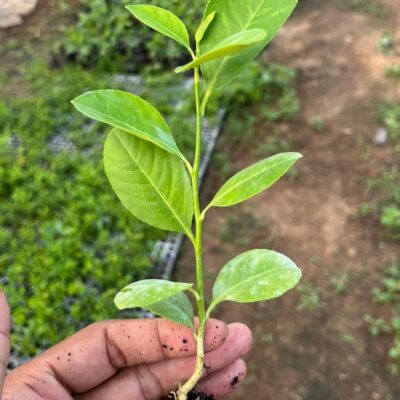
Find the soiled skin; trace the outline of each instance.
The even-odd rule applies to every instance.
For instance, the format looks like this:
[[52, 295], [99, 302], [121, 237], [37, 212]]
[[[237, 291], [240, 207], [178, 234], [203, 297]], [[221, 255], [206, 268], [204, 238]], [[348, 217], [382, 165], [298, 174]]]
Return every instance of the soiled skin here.
[[[10, 317], [6, 298], [0, 289], [0, 392], [4, 381], [2, 400], [111, 400], [161, 400], [189, 378], [194, 370], [196, 346], [191, 330], [171, 323], [162, 319], [124, 321], [106, 321], [93, 324], [74, 335], [17, 369], [5, 377], [9, 350]], [[242, 383], [246, 373], [246, 367], [242, 358], [250, 349], [252, 342], [251, 332], [244, 324], [225, 325], [222, 321], [210, 320], [207, 325], [205, 339], [207, 355], [205, 359], [206, 371], [199, 385], [200, 390], [212, 394], [218, 399], [222, 398]]]

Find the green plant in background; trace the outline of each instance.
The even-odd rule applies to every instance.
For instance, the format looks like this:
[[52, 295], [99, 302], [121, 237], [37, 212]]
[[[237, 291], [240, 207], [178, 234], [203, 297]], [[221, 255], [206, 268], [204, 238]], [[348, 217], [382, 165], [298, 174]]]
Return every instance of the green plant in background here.
[[382, 121], [389, 131], [391, 138], [396, 139], [400, 139], [400, 104], [396, 103], [389, 103], [381, 106], [379, 113], [379, 119]]
[[310, 283], [306, 283], [300, 285], [298, 289], [300, 293], [300, 300], [297, 309], [302, 311], [306, 310], [313, 311], [317, 311], [325, 306], [321, 299], [321, 292], [319, 288]]
[[383, 208], [380, 221], [382, 225], [390, 231], [393, 238], [396, 239], [400, 239], [400, 209], [397, 205], [392, 205]]
[[336, 274], [338, 275], [333, 275], [329, 278], [329, 282], [332, 287], [334, 290], [334, 294], [337, 295], [342, 294], [347, 291], [348, 288], [352, 278], [353, 278], [352, 274], [348, 271], [343, 271]]
[[[226, 108], [228, 112], [228, 117], [224, 128], [228, 133], [232, 141], [239, 142], [243, 140], [248, 140], [249, 131], [252, 135], [261, 121], [274, 122], [283, 120], [288, 121], [293, 120], [297, 115], [299, 111], [299, 101], [294, 87], [296, 72], [292, 69], [281, 65], [273, 64], [265, 65], [260, 62], [252, 64], [242, 71], [238, 79], [232, 82], [221, 92], [216, 94], [217, 99], [216, 103]], [[250, 108], [246, 112], [242, 112], [245, 107]]]
[[378, 44], [377, 46], [379, 51], [386, 56], [390, 56], [394, 55], [395, 51], [395, 41], [393, 33], [391, 32], [385, 31], [379, 40]]
[[388, 354], [391, 361], [390, 369], [393, 374], [396, 374], [400, 372], [400, 263], [395, 263], [388, 266], [385, 271], [380, 288], [374, 288], [372, 292], [374, 301], [375, 303], [389, 307], [392, 316], [390, 321], [380, 318], [375, 318], [370, 315], [366, 315], [364, 319], [368, 325], [369, 330], [372, 336], [377, 336], [382, 333], [393, 335], [393, 342]]
[[373, 195], [374, 200], [363, 204], [360, 210], [360, 213], [365, 216], [373, 214], [377, 214], [378, 217], [381, 224], [386, 230], [389, 238], [393, 240], [399, 240], [400, 236], [399, 216], [400, 202], [400, 172], [396, 166], [391, 168], [385, 168], [379, 176], [375, 178], [371, 178], [367, 180], [367, 189], [370, 195]]
[[[192, 49], [188, 30], [182, 21], [169, 11], [152, 5], [133, 5], [126, 7], [138, 20], [175, 41], [186, 49], [193, 61], [176, 69], [177, 73], [193, 70], [196, 117], [196, 142], [193, 161], [189, 161], [176, 144], [170, 128], [161, 115], [153, 106], [138, 96], [115, 90], [100, 90], [86, 93], [72, 101], [76, 108], [84, 114], [114, 127], [106, 141], [104, 151], [104, 165], [110, 183], [123, 205], [137, 217], [158, 228], [184, 233], [193, 245], [196, 262], [196, 284], [153, 280], [140, 281], [127, 286], [116, 295], [115, 302], [119, 309], [143, 307], [161, 316], [193, 329], [197, 342], [197, 361], [194, 375], [175, 393], [178, 400], [185, 400], [204, 373], [204, 335], [206, 322], [217, 306], [226, 300], [244, 303], [273, 299], [293, 288], [300, 280], [301, 272], [290, 259], [274, 251], [255, 249], [239, 255], [223, 267], [214, 284], [212, 299], [207, 308], [204, 292], [202, 253], [202, 232], [204, 220], [210, 208], [231, 206], [242, 202], [265, 190], [281, 178], [302, 155], [295, 153], [282, 153], [259, 162], [236, 174], [225, 183], [206, 207], [201, 209], [199, 198], [199, 172], [202, 142], [202, 117], [205, 113], [209, 99], [232, 82], [242, 70], [251, 63], [278, 31], [294, 9], [297, 0], [251, 0], [244, 2], [221, 0], [211, 0], [208, 4], [203, 20], [195, 34], [196, 49]], [[196, 330], [193, 321], [194, 312], [185, 291], [193, 295], [196, 301], [199, 324]], [[201, 87], [201, 74], [204, 78], [205, 90]], [[195, 232], [191, 227], [194, 220]]]
[[[140, 4], [140, 0], [80, 0], [80, 6], [76, 13], [77, 22], [71, 27], [66, 29], [63, 39], [55, 46], [54, 57], [60, 63], [71, 61], [79, 65], [99, 68], [103, 70], [119, 71], [123, 68], [130, 71], [136, 71], [146, 64], [176, 65], [186, 55], [181, 50], [176, 42], [166, 42], [157, 35], [153, 34], [149, 29], [131, 18], [125, 11], [124, 6], [130, 4]], [[204, 0], [152, 0], [148, 3], [168, 8], [176, 14], [184, 17], [193, 32], [196, 22], [201, 16]]]
[[368, 314], [364, 316], [364, 321], [367, 323], [370, 334], [375, 337], [379, 335], [381, 333], [389, 333], [391, 332], [391, 328], [383, 319], [379, 319], [375, 318]]
[[311, 122], [311, 126], [317, 133], [321, 133], [325, 130], [326, 126], [325, 122], [323, 118], [318, 116], [316, 116], [312, 118]]
[[387, 78], [394, 80], [400, 80], [400, 64], [394, 64], [385, 68], [385, 74]]
[[24, 77], [30, 83], [21, 97], [9, 90], [1, 91], [0, 112], [0, 269], [3, 283], [13, 310], [14, 325], [12, 339], [14, 355], [22, 357], [33, 356], [40, 350], [58, 342], [90, 322], [116, 316], [112, 302], [114, 294], [110, 288], [117, 283], [123, 285], [137, 279], [148, 277], [151, 272], [152, 261], [149, 256], [153, 242], [163, 236], [160, 232], [132, 219], [129, 212], [120, 207], [111, 207], [113, 196], [108, 189], [107, 180], [102, 173], [102, 145], [105, 130], [97, 124], [89, 125], [83, 116], [71, 116], [72, 108], [68, 101], [82, 91], [93, 89], [99, 85], [106, 87], [114, 83], [110, 77], [68, 66], [62, 72], [49, 70], [41, 63], [30, 64]]

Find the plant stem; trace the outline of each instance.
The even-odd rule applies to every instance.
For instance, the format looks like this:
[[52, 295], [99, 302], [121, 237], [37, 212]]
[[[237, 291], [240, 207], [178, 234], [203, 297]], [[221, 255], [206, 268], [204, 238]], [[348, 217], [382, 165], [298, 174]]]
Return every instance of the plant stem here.
[[202, 130], [202, 121], [200, 95], [200, 72], [198, 67], [194, 71], [194, 82], [196, 106], [196, 138], [195, 157], [193, 169], [191, 174], [194, 205], [194, 213], [196, 229], [196, 235], [194, 244], [196, 265], [196, 283], [198, 296], [197, 301], [197, 307], [199, 320], [199, 324], [197, 336], [197, 354], [195, 371], [191, 378], [178, 390], [178, 400], [186, 400], [188, 394], [195, 386], [202, 376], [204, 367], [204, 334], [206, 321], [204, 297], [204, 287], [202, 263], [202, 234], [203, 216], [200, 209], [199, 190], [199, 175], [201, 156], [201, 146], [202, 140], [201, 136]]

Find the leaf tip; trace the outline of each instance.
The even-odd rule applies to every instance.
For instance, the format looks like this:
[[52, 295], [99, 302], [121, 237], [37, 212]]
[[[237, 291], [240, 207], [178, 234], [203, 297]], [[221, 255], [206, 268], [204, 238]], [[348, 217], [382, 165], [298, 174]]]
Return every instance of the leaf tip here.
[[298, 160], [304, 158], [304, 155], [303, 154], [298, 152], [294, 152], [293, 154], [297, 161]]
[[281, 156], [285, 156], [291, 159], [291, 161], [293, 161], [295, 162], [303, 158], [304, 158], [303, 154], [298, 152], [288, 152], [284, 153], [280, 153], [276, 155], [276, 157]]
[[79, 111], [79, 99], [84, 95], [81, 95], [76, 97], [70, 101], [73, 106]]

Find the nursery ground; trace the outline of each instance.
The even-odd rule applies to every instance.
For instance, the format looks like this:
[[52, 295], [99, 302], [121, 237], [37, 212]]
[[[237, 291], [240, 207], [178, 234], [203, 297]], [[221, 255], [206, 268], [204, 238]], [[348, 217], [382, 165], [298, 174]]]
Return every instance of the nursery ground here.
[[[383, 169], [399, 165], [399, 155], [392, 140], [380, 146], [373, 142], [378, 125], [377, 110], [382, 102], [400, 101], [400, 83], [385, 78], [385, 68], [400, 61], [398, 54], [384, 55], [377, 47], [385, 31], [391, 31], [398, 43], [400, 39], [400, 14], [397, 0], [372, 2], [308, 0], [301, 2], [299, 8], [265, 55], [269, 60], [293, 67], [298, 71], [297, 88], [301, 103], [301, 116], [292, 123], [257, 123], [257, 132], [245, 137], [242, 143], [231, 144], [228, 131], [224, 132], [217, 151], [225, 157], [225, 162], [235, 171], [261, 158], [263, 149], [259, 142], [267, 144], [276, 131], [280, 133], [280, 143], [290, 143], [290, 148], [302, 152], [304, 157], [293, 175], [247, 204], [233, 209], [213, 209], [209, 214], [204, 236], [208, 289], [222, 265], [233, 256], [249, 248], [270, 248], [288, 255], [300, 265], [304, 274], [301, 287], [278, 300], [256, 305], [225, 304], [218, 309], [217, 316], [229, 322], [244, 321], [253, 329], [255, 341], [253, 351], [248, 358], [248, 376], [246, 384], [228, 398], [235, 400], [253, 399], [306, 400], [387, 400], [400, 398], [399, 376], [390, 375], [388, 351], [394, 338], [389, 335], [371, 336], [364, 315], [390, 318], [390, 309], [373, 304], [371, 290], [381, 286], [385, 266], [399, 261], [399, 244], [388, 239], [376, 216], [360, 217], [360, 206], [374, 200], [366, 190], [366, 182], [379, 176]], [[177, 279], [184, 281], [193, 281], [191, 248], [187, 242], [177, 270]], [[203, 194], [204, 204], [222, 183], [218, 168], [210, 170]]]

